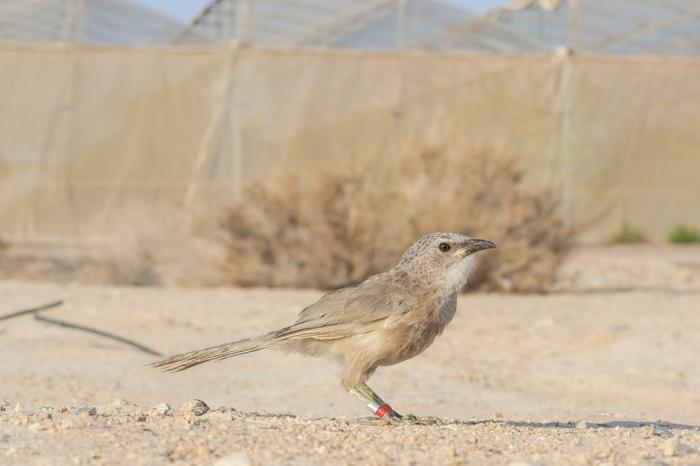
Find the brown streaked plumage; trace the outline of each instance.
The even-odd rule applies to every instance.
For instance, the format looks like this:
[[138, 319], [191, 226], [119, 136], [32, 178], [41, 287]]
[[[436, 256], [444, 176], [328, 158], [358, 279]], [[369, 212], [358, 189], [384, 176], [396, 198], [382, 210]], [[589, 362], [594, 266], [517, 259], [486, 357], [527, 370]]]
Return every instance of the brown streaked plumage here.
[[169, 372], [178, 372], [209, 361], [223, 359], [272, 347], [301, 353], [306, 355], [331, 357], [342, 365], [341, 384], [350, 392], [366, 402], [372, 411], [379, 416], [394, 420], [408, 419], [391, 410], [365, 383], [378, 367], [395, 364], [418, 355], [430, 345], [452, 319], [456, 311], [457, 293], [466, 283], [474, 262], [474, 252], [495, 247], [493, 243], [454, 233], [434, 233], [421, 238], [406, 250], [398, 264], [389, 271], [372, 276], [361, 283], [332, 291], [301, 311], [298, 320], [289, 326], [256, 338], [242, 340], [170, 357], [151, 365]]

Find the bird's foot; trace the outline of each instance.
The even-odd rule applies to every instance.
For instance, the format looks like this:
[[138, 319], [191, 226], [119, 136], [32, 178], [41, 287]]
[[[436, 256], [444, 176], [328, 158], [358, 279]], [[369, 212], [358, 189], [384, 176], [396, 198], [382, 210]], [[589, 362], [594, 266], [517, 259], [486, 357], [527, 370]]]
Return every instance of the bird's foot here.
[[401, 417], [402, 423], [410, 425], [438, 425], [443, 423], [441, 419], [436, 417], [428, 416], [424, 417], [420, 417], [410, 414]]
[[384, 423], [388, 425], [393, 425], [402, 424], [404, 416], [402, 416], [397, 412], [393, 410], [378, 418]]
[[368, 403], [367, 408], [383, 423], [389, 425], [396, 425], [400, 424], [407, 425], [435, 425], [444, 423], [441, 419], [432, 417], [417, 417], [413, 415], [407, 415], [403, 416], [395, 411], [386, 403], [368, 386], [364, 382], [346, 389], [352, 394]]
[[418, 425], [422, 426], [435, 425], [439, 425], [443, 423], [442, 419], [435, 417], [418, 417], [411, 414], [401, 415], [394, 410], [381, 418], [387, 425]]

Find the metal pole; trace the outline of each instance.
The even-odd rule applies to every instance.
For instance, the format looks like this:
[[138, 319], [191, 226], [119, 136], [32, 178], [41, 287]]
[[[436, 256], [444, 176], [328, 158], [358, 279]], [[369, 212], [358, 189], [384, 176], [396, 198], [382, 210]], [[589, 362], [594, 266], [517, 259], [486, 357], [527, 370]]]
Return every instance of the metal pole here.
[[69, 0], [64, 5], [64, 11], [63, 26], [61, 31], [60, 42], [63, 43], [73, 43], [77, 41], [78, 37], [77, 33], [78, 31], [79, 22], [85, 7], [84, 0]]
[[238, 0], [237, 5], [237, 13], [236, 17], [237, 21], [237, 37], [239, 45], [249, 45], [251, 40], [252, 26], [251, 27], [252, 15], [252, 7], [251, 0]]
[[403, 49], [405, 45], [405, 14], [406, 0], [398, 0], [397, 7], [397, 19], [396, 42], [396, 49]]
[[580, 17], [580, 5], [579, 0], [569, 0], [569, 23], [568, 27], [569, 31], [569, 41], [568, 48], [571, 53], [577, 53], [579, 46], [579, 39]]

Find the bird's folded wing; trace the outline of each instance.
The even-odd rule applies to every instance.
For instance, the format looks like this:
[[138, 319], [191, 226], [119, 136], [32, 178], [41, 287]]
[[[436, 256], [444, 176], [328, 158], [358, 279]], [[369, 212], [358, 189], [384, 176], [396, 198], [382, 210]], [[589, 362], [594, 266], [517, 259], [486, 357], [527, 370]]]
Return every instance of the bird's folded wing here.
[[287, 339], [307, 338], [320, 339], [331, 339], [342, 338], [355, 334], [365, 333], [373, 328], [375, 324], [401, 312], [407, 309], [406, 297], [396, 285], [382, 277], [373, 277], [358, 285], [344, 288], [331, 292], [325, 295], [315, 303], [302, 310], [296, 323], [277, 332], [275, 336]]

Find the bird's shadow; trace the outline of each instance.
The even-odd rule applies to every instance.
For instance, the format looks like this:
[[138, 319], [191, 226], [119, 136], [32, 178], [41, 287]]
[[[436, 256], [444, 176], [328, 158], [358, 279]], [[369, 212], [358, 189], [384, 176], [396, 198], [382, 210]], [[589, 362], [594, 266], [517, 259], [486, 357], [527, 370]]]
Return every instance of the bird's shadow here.
[[662, 427], [667, 429], [686, 430], [696, 430], [700, 431], [700, 425], [681, 424], [664, 421], [647, 421], [625, 420], [614, 420], [603, 422], [571, 421], [533, 422], [535, 421], [512, 421], [490, 420], [480, 420], [478, 421], [464, 421], [463, 424], [480, 424], [495, 423], [511, 427], [524, 427], [546, 429], [555, 429], [559, 428], [564, 429], [571, 429], [575, 428], [582, 429], [608, 429], [615, 428], [634, 429], [648, 427]]
[[[530, 421], [501, 420], [497, 419], [469, 420], [429, 418], [435, 422], [416, 423], [420, 425], [449, 426], [462, 426], [497, 425], [509, 427], [515, 427], [539, 429], [609, 429], [622, 428], [620, 429], [658, 428], [670, 430], [681, 430], [700, 431], [700, 425], [684, 424], [659, 420], [655, 421], [615, 420], [603, 422], [573, 421], [548, 421], [544, 422]], [[365, 425], [376, 425], [387, 424], [384, 420], [374, 417], [366, 417], [352, 420], [349, 422]]]
[[[427, 418], [418, 418], [419, 422], [413, 423], [417, 425], [442, 426], [465, 426], [498, 425], [509, 427], [514, 427], [540, 429], [565, 429], [569, 430], [576, 429], [636, 429], [648, 427], [670, 430], [679, 430], [700, 431], [700, 425], [675, 423], [662, 420], [650, 421], [626, 420], [612, 420], [604, 422], [572, 421], [524, 421], [493, 419], [475, 419], [463, 420], [452, 418], [441, 418], [429, 417]], [[309, 421], [340, 421], [354, 425], [374, 426], [387, 425], [402, 425], [401, 423], [395, 424], [389, 423], [385, 420], [377, 417], [365, 417], [355, 418], [314, 417], [305, 419]], [[241, 417], [295, 419], [300, 419], [300, 417], [292, 414], [279, 414], [264, 412], [243, 412], [230, 408], [221, 407], [218, 411], [229, 411], [233, 414]], [[428, 421], [421, 424], [420, 420]], [[411, 425], [410, 421], [407, 425]]]

